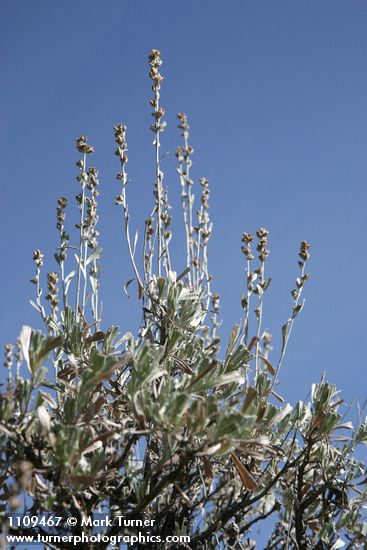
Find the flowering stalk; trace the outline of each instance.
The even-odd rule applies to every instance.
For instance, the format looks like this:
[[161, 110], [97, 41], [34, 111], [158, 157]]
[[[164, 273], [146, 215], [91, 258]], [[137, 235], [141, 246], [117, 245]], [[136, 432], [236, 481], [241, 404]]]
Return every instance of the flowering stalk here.
[[271, 282], [265, 279], [265, 261], [269, 254], [269, 250], [267, 249], [268, 241], [268, 230], [264, 228], [260, 228], [256, 233], [258, 240], [257, 250], [259, 254], [260, 267], [255, 272], [259, 277], [256, 287], [251, 287], [254, 293], [258, 295], [259, 303], [258, 307], [255, 309], [255, 313], [257, 320], [256, 342], [255, 363], [255, 377], [257, 378], [259, 371], [259, 365], [260, 339], [263, 310], [263, 294]]
[[88, 246], [91, 250], [93, 259], [89, 272], [92, 289], [92, 296], [91, 301], [93, 317], [96, 324], [96, 328], [98, 331], [100, 320], [100, 315], [98, 310], [99, 292], [99, 264], [97, 264], [98, 256], [98, 241], [99, 233], [96, 227], [98, 221], [97, 208], [97, 198], [99, 194], [97, 187], [99, 184], [98, 175], [98, 171], [95, 167], [90, 167], [88, 172], [89, 180], [87, 185], [91, 192], [91, 198], [88, 204], [88, 215], [89, 239]]
[[56, 226], [59, 231], [60, 237], [60, 246], [59, 251], [56, 255], [56, 260], [60, 267], [61, 275], [61, 280], [64, 310], [67, 306], [67, 292], [65, 282], [65, 261], [67, 253], [66, 251], [69, 243], [69, 236], [66, 232], [64, 226], [65, 214], [65, 210], [68, 205], [68, 200], [64, 197], [59, 197], [57, 205], [57, 222]]
[[[91, 304], [94, 321], [98, 325], [98, 296], [99, 282], [98, 278], [99, 274], [97, 267], [97, 259], [99, 254], [98, 243], [98, 239], [99, 233], [96, 228], [98, 222], [97, 207], [97, 198], [99, 194], [97, 187], [99, 184], [97, 168], [90, 167], [87, 173], [86, 193], [90, 190], [90, 195], [85, 195], [86, 209], [86, 215], [83, 223], [84, 231], [84, 256], [83, 263], [85, 271], [88, 264], [92, 264], [89, 270], [89, 278], [92, 289]], [[83, 289], [82, 312], [84, 313], [88, 297], [87, 294], [87, 277], [85, 276]], [[88, 249], [91, 249], [91, 254], [88, 259]]]
[[7, 370], [8, 374], [8, 384], [9, 386], [12, 382], [12, 370], [14, 358], [13, 351], [14, 353], [14, 348], [13, 344], [10, 343], [5, 345], [5, 355], [4, 366]]
[[43, 260], [44, 256], [38, 248], [33, 253], [33, 260], [35, 264], [36, 268], [36, 273], [34, 278], [30, 282], [36, 285], [36, 304], [34, 307], [38, 310], [41, 315], [43, 321], [46, 325], [46, 314], [43, 306], [41, 302], [42, 290], [40, 284], [40, 269], [43, 264]]
[[58, 274], [55, 272], [50, 272], [47, 276], [47, 281], [48, 293], [46, 296], [46, 300], [50, 302], [51, 306], [51, 318], [57, 325], [58, 303]]
[[86, 159], [88, 155], [94, 152], [93, 147], [88, 144], [86, 136], [80, 136], [76, 141], [77, 150], [82, 154], [82, 158], [77, 162], [80, 172], [76, 179], [78, 180], [82, 187], [82, 191], [76, 198], [80, 212], [80, 223], [76, 225], [80, 232], [79, 247], [77, 281], [76, 298], [75, 311], [76, 317], [79, 318], [80, 297], [81, 279], [81, 273], [83, 269], [84, 280], [86, 279], [85, 266], [83, 263], [83, 249], [85, 240], [84, 223], [86, 185], [88, 180], [88, 176], [86, 170]]
[[165, 111], [159, 104], [161, 84], [163, 77], [159, 72], [159, 68], [162, 64], [159, 50], [153, 49], [148, 57], [150, 68], [149, 75], [153, 82], [152, 87], [154, 97], [149, 101], [154, 110], [152, 114], [154, 121], [151, 127], [155, 137], [153, 143], [155, 147], [155, 153], [156, 175], [154, 192], [155, 200], [157, 224], [157, 246], [158, 250], [157, 265], [158, 277], [161, 277], [161, 268], [163, 253], [165, 256], [165, 263], [168, 264], [168, 258], [167, 245], [163, 230], [163, 225], [165, 213], [164, 205], [165, 199], [165, 192], [163, 188], [163, 182], [164, 174], [161, 169], [160, 164], [160, 135], [164, 130], [166, 126], [166, 122], [162, 121]]
[[212, 340], [215, 340], [217, 335], [217, 330], [220, 326], [220, 322], [218, 318], [220, 311], [220, 296], [218, 293], [214, 293], [211, 297], [211, 303], [212, 307], [211, 316], [212, 327], [211, 332], [212, 330], [211, 338], [212, 336]]
[[249, 327], [249, 323], [250, 301], [252, 293], [253, 288], [252, 283], [256, 276], [255, 274], [251, 272], [251, 263], [254, 259], [251, 248], [251, 243], [253, 240], [253, 236], [249, 233], [244, 233], [242, 239], [243, 244], [241, 248], [242, 252], [246, 258], [246, 267], [245, 271], [246, 279], [246, 294], [243, 295], [241, 301], [242, 308], [244, 309], [245, 315], [244, 323], [243, 328], [243, 341], [246, 347], [248, 343]]
[[292, 289], [291, 294], [293, 298], [292, 315], [282, 327], [283, 342], [280, 357], [276, 369], [276, 373], [273, 380], [272, 388], [274, 388], [285, 354], [295, 319], [302, 309], [304, 304], [304, 299], [301, 303], [301, 297], [304, 285], [310, 276], [305, 270], [307, 262], [310, 256], [309, 250], [311, 245], [305, 241], [301, 241], [300, 246], [299, 255], [300, 259], [298, 263], [300, 274], [296, 279], [296, 288]]
[[181, 188], [181, 201], [184, 225], [186, 237], [186, 257], [187, 267], [191, 268], [188, 274], [188, 281], [190, 288], [192, 288], [194, 275], [193, 270], [193, 238], [192, 215], [192, 200], [191, 187], [193, 182], [190, 178], [190, 168], [192, 165], [192, 161], [190, 157], [194, 150], [189, 144], [189, 126], [186, 114], [180, 111], [177, 116], [179, 120], [178, 128], [182, 130], [182, 136], [184, 140], [184, 146], [177, 147], [176, 156], [179, 165], [177, 169], [180, 178]]
[[125, 236], [127, 243], [129, 255], [133, 270], [138, 283], [140, 293], [142, 293], [145, 288], [135, 261], [135, 251], [137, 238], [135, 238], [134, 244], [131, 243], [129, 222], [130, 218], [126, 196], [127, 176], [126, 169], [126, 165], [128, 158], [126, 153], [128, 149], [126, 138], [126, 126], [121, 124], [114, 126], [114, 134], [115, 140], [118, 146], [114, 153], [119, 157], [121, 168], [121, 172], [117, 173], [116, 178], [121, 181], [121, 194], [115, 197], [115, 204], [123, 206], [125, 225], [124, 223], [125, 232]]
[[197, 240], [197, 248], [198, 252], [197, 257], [197, 291], [203, 288], [204, 280], [206, 284], [206, 295], [207, 305], [206, 309], [208, 309], [211, 292], [210, 287], [211, 276], [208, 270], [208, 245], [212, 232], [212, 224], [210, 221], [208, 210], [209, 210], [209, 200], [210, 194], [209, 181], [203, 177], [200, 180], [200, 184], [202, 188], [201, 203], [200, 209], [197, 214], [198, 216], [198, 226], [197, 231], [198, 235]]

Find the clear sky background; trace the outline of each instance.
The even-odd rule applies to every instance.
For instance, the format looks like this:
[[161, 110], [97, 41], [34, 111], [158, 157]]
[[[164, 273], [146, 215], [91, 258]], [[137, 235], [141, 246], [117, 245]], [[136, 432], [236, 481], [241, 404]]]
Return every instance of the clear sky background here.
[[191, 123], [191, 140], [195, 150], [193, 174], [196, 179], [205, 174], [212, 186], [211, 213], [215, 223], [210, 258], [214, 289], [222, 295], [223, 336], [241, 316], [240, 299], [244, 287], [243, 258], [240, 249], [242, 232], [265, 226], [270, 230], [270, 256], [267, 270], [274, 280], [265, 298], [265, 325], [275, 336], [274, 362], [279, 353], [279, 333], [291, 309], [290, 291], [297, 273], [299, 241], [306, 238], [312, 245], [309, 270], [313, 276], [305, 288], [306, 306], [296, 322], [282, 371], [279, 392], [292, 402], [305, 397], [309, 388], [326, 370], [328, 379], [339, 386], [348, 402], [355, 397], [362, 403], [366, 396], [366, 300], [367, 58], [367, 3], [361, 0], [253, 1], [244, 0], [128, 1], [0, 1], [1, 122], [0, 129], [1, 180], [1, 341], [14, 341], [23, 323], [41, 327], [40, 319], [27, 301], [34, 296], [32, 250], [40, 247], [47, 259], [44, 271], [56, 269], [52, 256], [59, 239], [55, 226], [55, 204], [60, 194], [70, 198], [67, 225], [76, 222], [74, 197], [77, 192], [74, 139], [85, 133], [97, 151], [92, 162], [100, 169], [100, 225], [103, 254], [102, 295], [105, 309], [104, 326], [113, 323], [130, 330], [136, 328], [138, 307], [133, 290], [130, 300], [123, 294], [123, 283], [132, 276], [122, 235], [121, 210], [112, 204], [119, 187], [114, 175], [119, 166], [114, 155], [113, 125], [119, 121], [128, 125], [130, 200], [133, 226], [141, 228], [152, 204], [154, 157], [148, 100], [151, 94], [146, 56], [153, 47], [160, 49], [164, 58], [162, 104], [166, 107], [168, 126], [161, 151], [171, 152], [163, 163], [176, 217], [174, 243], [177, 271], [184, 269], [178, 180], [174, 154], [180, 138], [175, 113], [185, 110]]

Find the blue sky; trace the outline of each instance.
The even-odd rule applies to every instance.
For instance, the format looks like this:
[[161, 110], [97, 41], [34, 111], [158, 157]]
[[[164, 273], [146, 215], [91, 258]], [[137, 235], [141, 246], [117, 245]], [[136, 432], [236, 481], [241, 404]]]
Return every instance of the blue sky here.
[[23, 323], [42, 326], [28, 302], [34, 290], [29, 280], [33, 275], [32, 250], [40, 247], [47, 257], [45, 272], [56, 268], [52, 258], [58, 239], [55, 224], [55, 202], [61, 194], [71, 199], [69, 226], [76, 221], [73, 198], [77, 192], [74, 139], [85, 133], [97, 151], [92, 162], [99, 168], [101, 184], [100, 208], [103, 255], [102, 293], [106, 322], [120, 325], [124, 331], [136, 327], [138, 306], [134, 296], [128, 300], [122, 290], [124, 282], [132, 276], [122, 235], [121, 212], [112, 202], [119, 189], [114, 175], [118, 167], [114, 154], [112, 125], [121, 121], [128, 125], [130, 198], [133, 226], [142, 228], [152, 203], [151, 195], [154, 172], [150, 116], [147, 56], [152, 47], [160, 49], [164, 57], [162, 103], [166, 108], [168, 125], [161, 150], [169, 152], [164, 167], [176, 218], [174, 242], [177, 272], [184, 269], [178, 179], [175, 173], [174, 153], [179, 140], [175, 113], [185, 110], [191, 123], [191, 140], [195, 150], [193, 176], [207, 176], [211, 182], [214, 229], [210, 258], [215, 290], [222, 294], [223, 336], [241, 316], [240, 301], [244, 283], [240, 236], [261, 226], [269, 228], [271, 253], [267, 269], [273, 280], [265, 301], [265, 324], [275, 336], [274, 358], [278, 356], [280, 328], [290, 313], [292, 284], [296, 276], [299, 240], [306, 239], [311, 243], [310, 280], [305, 289], [306, 305], [295, 326], [281, 375], [280, 393], [292, 402], [305, 397], [311, 384], [326, 370], [328, 379], [340, 386], [347, 401], [366, 398], [366, 362], [363, 345], [366, 323], [366, 286], [367, 68], [367, 5], [360, 1], [212, 1], [90, 1], [64, 2], [4, 0], [0, 3], [1, 120], [0, 135], [2, 194], [1, 338], [4, 344], [15, 339]]

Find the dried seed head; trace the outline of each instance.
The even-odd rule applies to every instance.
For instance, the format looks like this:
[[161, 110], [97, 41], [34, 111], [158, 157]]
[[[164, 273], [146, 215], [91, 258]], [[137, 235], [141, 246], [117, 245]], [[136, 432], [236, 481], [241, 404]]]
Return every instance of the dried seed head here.
[[248, 307], [249, 303], [247, 297], [244, 295], [242, 295], [241, 304], [242, 308], [246, 310]]
[[[163, 79], [163, 76], [159, 73], [159, 68], [162, 64], [162, 60], [160, 56], [160, 52], [154, 48], [150, 54], [148, 58], [150, 67], [151, 67], [149, 75], [153, 82], [152, 90], [156, 93], [153, 101], [158, 99], [156, 95], [160, 88], [160, 83]], [[156, 107], [157, 103], [152, 106]]]
[[120, 179], [124, 183], [126, 183], [126, 177], [124, 169], [124, 165], [128, 162], [128, 158], [126, 154], [128, 147], [126, 140], [126, 131], [127, 127], [123, 124], [119, 124], [114, 127], [114, 132], [115, 140], [118, 145], [115, 151], [115, 155], [119, 157], [122, 166], [123, 172], [116, 175], [117, 179]]
[[268, 240], [268, 235], [269, 233], [267, 229], [263, 228], [259, 228], [256, 233], [257, 236], [259, 240], [258, 244], [256, 248], [259, 253], [259, 261], [264, 262], [268, 256], [270, 252], [267, 248]]
[[253, 236], [249, 233], [244, 233], [242, 238], [242, 242], [247, 243], [249, 243], [253, 241]]
[[85, 164], [83, 160], [81, 159], [80, 159], [76, 162], [76, 166], [83, 170], [85, 169]]
[[269, 352], [273, 349], [271, 343], [272, 345], [272, 334], [265, 330], [262, 336], [262, 341], [264, 350], [268, 353]]
[[13, 355], [14, 345], [10, 343], [5, 345], [5, 356], [4, 367], [8, 369], [9, 370], [11, 370], [13, 363]]
[[152, 113], [152, 116], [158, 120], [159, 119], [165, 114], [165, 109], [162, 107], [161, 107], [157, 109]]
[[241, 240], [245, 245], [246, 246], [241, 246], [242, 253], [245, 255], [248, 261], [252, 261], [254, 259], [254, 255], [252, 253], [251, 246], [250, 242], [251, 243], [253, 239], [252, 235], [248, 233], [244, 233]]
[[90, 154], [94, 152], [94, 150], [93, 146], [92, 146], [87, 143], [87, 139], [89, 139], [85, 136], [80, 136], [80, 137], [76, 139], [76, 146], [79, 152], [86, 154]]
[[124, 199], [122, 195], [118, 195], [116, 196], [114, 201], [115, 205], [124, 205]]
[[33, 260], [36, 266], [39, 267], [43, 265], [43, 258], [44, 256], [39, 249], [36, 249], [33, 253]]
[[[201, 203], [204, 209], [209, 209], [209, 200], [210, 196], [209, 183], [205, 178], [201, 178], [200, 182], [203, 186], [201, 199]], [[202, 183], [202, 180], [206, 181], [204, 182], [206, 183]]]
[[58, 274], [55, 272], [49, 272], [47, 276], [48, 281], [52, 284], [57, 284], [58, 280]]
[[218, 313], [220, 310], [220, 296], [218, 293], [214, 293], [211, 298], [212, 306], [215, 313]]
[[55, 272], [50, 272], [47, 276], [47, 284], [49, 292], [46, 298], [51, 304], [53, 308], [57, 307], [58, 303], [58, 288], [57, 286], [59, 278], [57, 273]]
[[310, 256], [309, 250], [310, 248], [310, 244], [306, 241], [302, 241], [300, 245], [300, 250], [299, 255], [300, 257], [304, 262], [308, 260]]
[[150, 66], [155, 67], [157, 67], [161, 65], [162, 63], [160, 51], [156, 49], [152, 49], [148, 57], [149, 62]]
[[87, 185], [88, 189], [89, 189], [97, 193], [98, 192], [94, 189], [99, 185], [98, 174], [98, 170], [94, 167], [90, 167], [87, 173], [87, 175], [89, 179], [89, 181]]
[[20, 338], [18, 338], [17, 341], [15, 356], [16, 363], [18, 367], [20, 366], [23, 360], [23, 355], [22, 346]]
[[127, 126], [120, 123], [121, 124], [114, 126], [115, 138], [122, 137], [122, 139], [124, 139], [127, 128]]
[[178, 128], [182, 130], [182, 134], [183, 136], [188, 133], [188, 132], [190, 128], [186, 114], [182, 112], [177, 113], [177, 117], [179, 120]]
[[60, 197], [57, 202], [60, 209], [65, 209], [68, 205], [68, 200], [64, 197]]
[[152, 238], [151, 237], [154, 233], [153, 221], [152, 218], [148, 218], [145, 222], [146, 228], [146, 234], [148, 239]]

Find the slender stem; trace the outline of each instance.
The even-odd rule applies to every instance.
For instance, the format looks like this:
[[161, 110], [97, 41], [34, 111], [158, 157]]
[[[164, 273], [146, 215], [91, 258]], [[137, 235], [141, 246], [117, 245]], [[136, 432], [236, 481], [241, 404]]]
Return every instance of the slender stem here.
[[[190, 234], [188, 216], [188, 196], [186, 187], [186, 183], [184, 173], [187, 173], [187, 167], [184, 168], [183, 162], [180, 162], [180, 181], [182, 190], [181, 193], [181, 201], [184, 225], [186, 237], [186, 263], [190, 270], [188, 273], [188, 279], [190, 288], [192, 285], [192, 274], [191, 276], [192, 263], [190, 249]], [[186, 153], [187, 155], [187, 145], [185, 145]], [[185, 144], [187, 144], [187, 137], [185, 140]]]
[[118, 198], [118, 204], [122, 205], [124, 213], [124, 222], [125, 236], [128, 248], [131, 264], [141, 292], [145, 291], [145, 286], [142, 280], [135, 261], [135, 251], [131, 243], [129, 220], [130, 218], [128, 209], [126, 192], [127, 182], [127, 175], [125, 166], [128, 159], [126, 155], [127, 148], [126, 135], [126, 126], [122, 124], [115, 126], [115, 139], [119, 146], [115, 153], [120, 157], [121, 168], [121, 172], [118, 176], [122, 184], [121, 194]]
[[96, 324], [96, 328], [97, 332], [99, 330], [99, 326], [100, 320], [98, 314], [98, 298], [99, 298], [97, 270], [97, 261], [96, 257], [93, 261], [93, 266], [95, 281], [94, 302], [94, 308], [93, 306], [94, 314], [94, 320]]
[[[65, 262], [64, 258], [65, 248], [65, 242], [63, 234], [64, 234], [64, 223], [60, 220], [59, 230], [60, 238], [60, 247], [59, 260], [61, 279], [63, 305], [64, 311], [67, 306], [67, 299], [65, 283]], [[61, 209], [60, 209], [61, 215], [64, 215]]]
[[[259, 296], [259, 305], [257, 311], [257, 329], [256, 336], [257, 338], [256, 342], [255, 365], [255, 376], [257, 379], [259, 372], [259, 362], [260, 342], [260, 338], [262, 322], [263, 310], [263, 289], [261, 288]], [[264, 281], [265, 264], [262, 260], [260, 268], [260, 273], [259, 277], [260, 281], [260, 286]]]
[[125, 234], [128, 246], [129, 255], [136, 278], [141, 289], [144, 290], [144, 285], [141, 279], [140, 274], [137, 267], [134, 256], [131, 243], [129, 225], [129, 215], [127, 205], [125, 208], [124, 206], [125, 220]]
[[198, 222], [199, 228], [198, 226], [197, 247], [197, 262], [196, 269], [197, 273], [196, 280], [196, 290], [199, 291], [203, 277], [202, 266], [201, 256], [202, 250], [201, 251], [202, 245], [201, 239], [202, 233], [202, 222], [204, 213], [204, 209], [202, 204], [198, 213]]
[[[88, 234], [84, 234], [84, 256], [83, 261], [84, 269], [86, 270], [87, 261], [88, 249]], [[86, 302], [87, 280], [87, 275], [85, 272], [85, 275], [83, 285], [83, 289], [82, 308], [82, 312], [84, 316], [84, 314]]]
[[[86, 182], [84, 176], [82, 182], [82, 196], [80, 208], [80, 237], [79, 246], [78, 269], [77, 278], [76, 301], [75, 310], [76, 318], [79, 319], [79, 306], [80, 288], [81, 266], [82, 261], [83, 241], [83, 229], [84, 221], [85, 199], [85, 192]], [[83, 155], [83, 164], [80, 170], [82, 175], [83, 176], [85, 172], [86, 168], [86, 152]]]
[[39, 308], [39, 309], [42, 319], [46, 326], [47, 326], [47, 318], [44, 312], [44, 309], [41, 302], [41, 296], [42, 292], [40, 286], [40, 267], [38, 264], [36, 267], [36, 302]]
[[[280, 355], [276, 369], [276, 373], [273, 379], [272, 383], [271, 390], [273, 389], [277, 381], [278, 375], [284, 359], [286, 352], [287, 346], [289, 341], [293, 326], [295, 318], [298, 312], [303, 286], [301, 286], [294, 301], [293, 308], [293, 312], [291, 317], [286, 324], [284, 339]], [[305, 262], [303, 262], [301, 269], [301, 280], [303, 280], [305, 273]]]
[[[158, 276], [161, 277], [162, 236], [162, 221], [161, 217], [162, 213], [162, 185], [160, 167], [160, 160], [159, 156], [160, 148], [160, 141], [159, 130], [157, 130], [155, 135], [156, 171], [156, 180], [157, 202], [157, 221], [158, 233], [157, 237], [158, 255], [157, 262]], [[159, 107], [159, 95], [156, 91], [157, 110]]]
[[250, 308], [251, 292], [249, 287], [251, 271], [250, 266], [251, 265], [249, 259], [247, 259], [247, 264], [246, 275], [247, 279], [246, 298], [245, 319], [244, 326], [244, 342], [247, 347], [248, 342], [249, 328], [249, 314]]
[[[193, 264], [194, 257], [193, 234], [193, 217], [192, 213], [193, 203], [193, 196], [191, 192], [190, 167], [191, 163], [189, 157], [186, 163], [186, 174], [185, 178], [186, 182], [186, 188], [188, 208], [188, 229], [189, 239], [188, 239], [190, 254], [190, 261], [191, 259], [190, 268]], [[186, 132], [184, 137], [185, 143], [185, 150], [188, 151], [188, 136]], [[193, 268], [192, 277], [192, 283], [195, 288], [196, 282], [195, 273]]]

